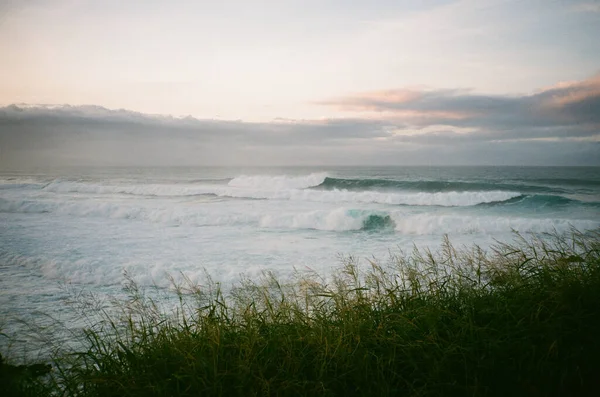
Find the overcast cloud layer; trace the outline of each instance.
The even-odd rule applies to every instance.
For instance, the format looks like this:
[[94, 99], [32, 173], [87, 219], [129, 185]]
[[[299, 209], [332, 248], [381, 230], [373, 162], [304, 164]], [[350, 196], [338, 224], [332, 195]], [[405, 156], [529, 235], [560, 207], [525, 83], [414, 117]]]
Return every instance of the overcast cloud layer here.
[[434, 90], [399, 89], [365, 93], [320, 101], [320, 105], [348, 112], [348, 118], [313, 120], [278, 120], [258, 123], [150, 115], [124, 110], [111, 110], [97, 106], [47, 106], [13, 105], [0, 108], [0, 166], [7, 168], [39, 167], [49, 165], [351, 165], [361, 164], [436, 165], [450, 164], [473, 165], [485, 164], [504, 165], [600, 165], [600, 74], [583, 81], [564, 83], [524, 96], [480, 95], [464, 89]]

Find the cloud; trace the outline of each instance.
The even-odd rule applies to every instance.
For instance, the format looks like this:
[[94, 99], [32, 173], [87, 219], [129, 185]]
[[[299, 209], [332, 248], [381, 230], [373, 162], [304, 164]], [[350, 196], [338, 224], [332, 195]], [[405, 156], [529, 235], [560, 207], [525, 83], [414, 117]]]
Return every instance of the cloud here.
[[305, 164], [322, 161], [344, 162], [345, 153], [340, 153], [337, 149], [353, 150], [357, 153], [366, 151], [363, 142], [391, 136], [384, 123], [376, 120], [347, 119], [299, 120], [278, 120], [267, 123], [252, 123], [237, 121], [151, 115], [124, 110], [112, 110], [97, 106], [51, 106], [11, 105], [0, 109], [0, 162], [10, 165], [19, 166], [30, 164], [94, 164], [197, 165], [263, 164], [295, 162]]
[[385, 123], [376, 120], [356, 119], [289, 120], [281, 119], [266, 123], [253, 123], [236, 120], [198, 119], [191, 116], [179, 117], [146, 114], [122, 109], [112, 110], [99, 106], [41, 105], [10, 105], [0, 109], [0, 126], [9, 127], [39, 127], [40, 132], [53, 128], [63, 128], [87, 131], [102, 130], [106, 134], [122, 132], [141, 131], [148, 136], [157, 133], [163, 135], [184, 136], [205, 141], [229, 141], [234, 139], [238, 142], [259, 143], [263, 142], [269, 144], [326, 143], [350, 139], [366, 139], [390, 135], [384, 130]]
[[112, 110], [98, 106], [12, 105], [0, 108], [0, 166], [12, 168], [53, 165], [233, 165], [419, 164], [442, 165], [446, 164], [559, 165], [600, 165], [600, 75], [581, 81], [560, 83], [528, 95], [508, 96], [476, 94], [466, 89], [438, 90], [416, 88], [363, 93], [321, 102], [325, 106], [332, 106], [348, 112], [349, 118], [309, 120], [276, 119], [271, 122], [251, 122], [153, 115], [124, 110]]
[[462, 134], [445, 134], [466, 139], [492, 141], [522, 139], [594, 137], [600, 135], [600, 74], [586, 80], [559, 84], [529, 95], [513, 96], [488, 95], [474, 94], [467, 90], [390, 90], [353, 95], [322, 102], [321, 104], [379, 119], [393, 120], [416, 130], [438, 125], [454, 128], [470, 128], [474, 132], [466, 136]]

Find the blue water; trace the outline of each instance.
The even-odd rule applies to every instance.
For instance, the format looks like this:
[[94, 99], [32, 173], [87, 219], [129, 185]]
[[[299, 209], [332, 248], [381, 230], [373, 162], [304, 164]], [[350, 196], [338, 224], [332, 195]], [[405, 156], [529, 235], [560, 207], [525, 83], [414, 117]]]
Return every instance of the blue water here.
[[8, 331], [15, 329], [15, 318], [42, 322], [47, 315], [59, 317], [69, 309], [64, 304], [68, 297], [62, 285], [66, 284], [102, 295], [119, 293], [125, 270], [141, 285], [169, 286], [168, 275], [202, 281], [206, 272], [226, 285], [237, 281], [241, 274], [256, 278], [266, 269], [286, 278], [296, 270], [313, 270], [326, 274], [339, 266], [339, 254], [385, 260], [391, 251], [427, 246], [435, 248], [446, 233], [456, 245], [478, 244], [485, 248], [496, 240], [510, 240], [512, 231], [539, 233], [576, 228], [582, 230], [600, 228], [600, 168], [568, 167], [340, 167], [288, 168], [68, 168], [0, 173], [0, 320], [0, 327]]

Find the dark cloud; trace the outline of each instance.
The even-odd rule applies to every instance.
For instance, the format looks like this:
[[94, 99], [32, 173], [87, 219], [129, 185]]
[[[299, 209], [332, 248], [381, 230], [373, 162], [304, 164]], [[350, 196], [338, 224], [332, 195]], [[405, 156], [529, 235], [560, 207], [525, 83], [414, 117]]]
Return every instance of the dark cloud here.
[[464, 90], [440, 90], [436, 91], [396, 90], [363, 94], [332, 101], [326, 103], [354, 111], [369, 111], [365, 116], [345, 119], [299, 120], [277, 119], [271, 122], [256, 123], [151, 115], [123, 110], [111, 110], [97, 106], [43, 106], [11, 105], [0, 109], [0, 167], [23, 167], [29, 165], [237, 165], [402, 164], [432, 164], [600, 165], [600, 76], [580, 82], [560, 84], [531, 95], [517, 96], [496, 96], [476, 95]]
[[10, 130], [29, 129], [31, 133], [46, 134], [49, 129], [72, 130], [84, 134], [90, 132], [101, 132], [104, 137], [110, 136], [116, 138], [123, 137], [127, 134], [139, 133], [146, 137], [154, 135], [192, 138], [202, 141], [229, 141], [285, 145], [306, 143], [321, 144], [350, 139], [368, 139], [389, 136], [385, 129], [386, 123], [377, 120], [355, 119], [291, 120], [280, 119], [266, 123], [250, 123], [246, 122], [208, 119], [198, 119], [191, 117], [176, 118], [171, 116], [151, 115], [124, 110], [111, 110], [98, 106], [43, 106], [11, 105], [0, 109], [0, 126]]
[[[352, 111], [380, 112], [383, 117], [401, 122], [418, 129], [434, 125], [442, 125], [480, 130], [485, 139], [514, 139], [516, 133], [535, 138], [564, 136], [581, 137], [594, 135], [600, 133], [600, 74], [590, 79], [578, 82], [562, 84], [531, 95], [509, 96], [476, 95], [464, 90], [437, 90], [429, 91], [407, 90], [391, 90], [361, 94], [320, 103]], [[561, 128], [564, 133], [558, 132]]]
[[[312, 163], [328, 158], [343, 162], [344, 157], [337, 150], [379, 138], [390, 137], [385, 124], [379, 121], [344, 119], [294, 121], [282, 119], [267, 123], [249, 123], [240, 121], [204, 120], [191, 117], [177, 118], [168, 116], [150, 115], [123, 110], [111, 110], [97, 106], [41, 106], [11, 105], [0, 109], [0, 150], [3, 163], [21, 165], [25, 163], [110, 164], [177, 164], [286, 163], [293, 162]], [[327, 157], [326, 150], [333, 154]]]

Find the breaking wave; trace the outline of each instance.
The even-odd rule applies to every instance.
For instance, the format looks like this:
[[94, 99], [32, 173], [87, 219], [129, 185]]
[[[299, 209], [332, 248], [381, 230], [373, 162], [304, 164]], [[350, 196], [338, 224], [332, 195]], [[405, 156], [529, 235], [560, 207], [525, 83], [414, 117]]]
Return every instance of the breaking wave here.
[[327, 178], [327, 173], [314, 173], [304, 176], [288, 176], [284, 175], [278, 176], [267, 176], [263, 175], [247, 176], [243, 175], [234, 178], [227, 184], [232, 187], [255, 189], [283, 190], [288, 189], [302, 189], [321, 185]]
[[587, 201], [583, 202], [575, 199], [562, 196], [552, 195], [519, 195], [508, 200], [497, 202], [482, 203], [478, 205], [483, 207], [490, 206], [516, 206], [525, 209], [539, 209], [547, 207], [562, 207], [575, 205], [595, 207], [600, 207], [600, 201]]
[[280, 191], [250, 190], [228, 191], [214, 192], [220, 196], [256, 198], [265, 199], [338, 203], [371, 203], [395, 205], [428, 206], [471, 206], [484, 203], [504, 201], [522, 195], [517, 192], [492, 191], [488, 192], [470, 192], [406, 193], [366, 191], [359, 192], [340, 190], [293, 189]]
[[278, 212], [270, 208], [255, 209], [250, 211], [242, 206], [236, 210], [216, 210], [199, 206], [142, 207], [133, 205], [99, 202], [38, 202], [31, 200], [16, 202], [0, 199], [0, 212], [41, 213], [48, 213], [71, 216], [131, 220], [156, 223], [172, 226], [190, 226], [194, 227], [213, 226], [235, 226], [246, 225], [277, 229], [309, 229], [327, 231], [394, 231], [404, 234], [426, 235], [431, 234], [459, 233], [464, 234], [476, 233], [491, 234], [501, 232], [508, 232], [512, 229], [523, 231], [541, 232], [555, 229], [566, 230], [572, 225], [581, 230], [592, 229], [600, 226], [600, 221], [577, 219], [530, 218], [469, 214], [412, 214], [404, 210], [381, 210], [348, 208], [344, 207], [300, 212]]
[[[313, 173], [308, 175], [298, 176], [267, 176], [263, 175], [241, 176], [226, 180], [177, 183], [128, 184], [124, 183], [95, 183], [87, 181], [73, 181], [57, 179], [45, 184], [29, 180], [6, 180], [0, 183], [0, 189], [36, 189], [44, 193], [56, 194], [103, 195], [126, 195], [156, 197], [180, 197], [203, 196], [244, 199], [279, 200], [349, 204], [373, 204], [419, 206], [461, 207], [483, 205], [515, 205], [532, 208], [581, 204], [580, 201], [567, 197], [557, 189], [540, 187], [471, 182], [417, 181], [403, 181], [379, 179], [342, 179], [329, 177], [324, 173]], [[594, 198], [584, 205], [599, 205]]]
[[563, 193], [564, 189], [521, 184], [492, 183], [480, 182], [449, 181], [429, 180], [403, 180], [381, 179], [344, 179], [327, 177], [318, 187], [324, 189], [334, 190], [337, 189], [343, 189], [355, 191], [368, 190], [385, 190], [383, 191], [398, 190], [428, 192], [472, 191], [518, 191], [526, 193]]
[[106, 194], [120, 194], [165, 197], [211, 195], [222, 197], [256, 199], [302, 201], [336, 203], [372, 203], [398, 205], [431, 206], [470, 206], [482, 203], [499, 202], [520, 196], [521, 192], [496, 190], [484, 191], [452, 191], [436, 192], [352, 190], [336, 189], [331, 190], [314, 188], [322, 183], [326, 178], [325, 174], [312, 174], [307, 176], [297, 177], [282, 176], [278, 177], [254, 176], [249, 177], [243, 176], [232, 179], [227, 185], [211, 184], [166, 184], [110, 185], [57, 180], [50, 183], [42, 189], [47, 192], [57, 193]]
[[259, 225], [264, 228], [297, 229], [311, 229], [327, 231], [369, 231], [394, 230], [395, 223], [390, 214], [383, 211], [362, 210], [341, 208], [331, 210], [322, 210], [312, 211], [296, 214], [269, 214], [262, 217]]

